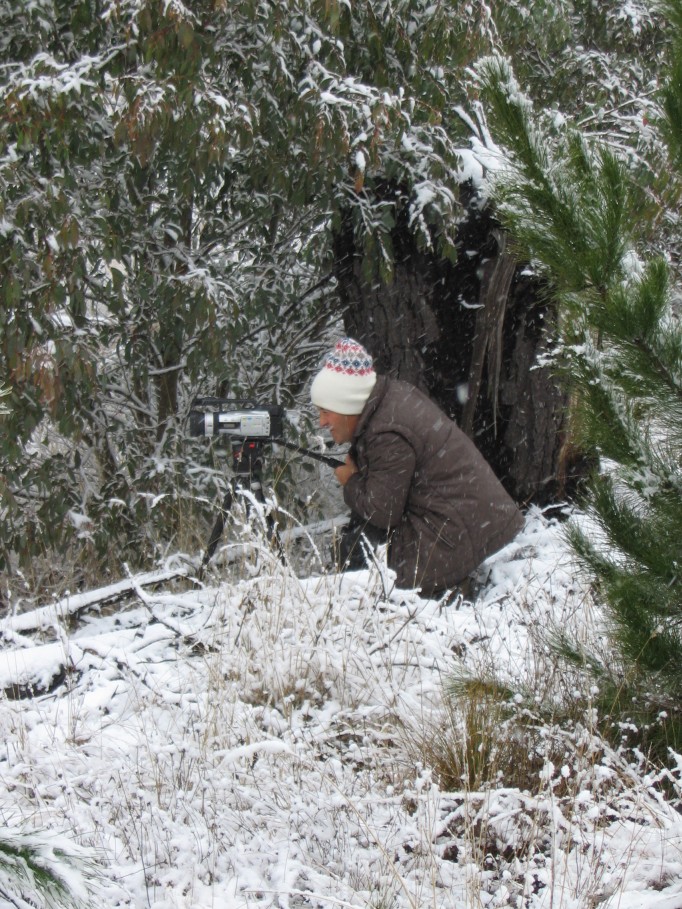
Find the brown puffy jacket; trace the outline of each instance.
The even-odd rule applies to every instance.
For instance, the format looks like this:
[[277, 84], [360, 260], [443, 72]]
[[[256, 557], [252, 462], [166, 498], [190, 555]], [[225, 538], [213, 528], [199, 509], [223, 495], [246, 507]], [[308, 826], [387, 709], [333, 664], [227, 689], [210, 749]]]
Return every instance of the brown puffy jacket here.
[[419, 587], [427, 595], [458, 585], [488, 556], [512, 540], [523, 524], [523, 516], [470, 439], [431, 400], [408, 383], [379, 376], [355, 430], [350, 453], [359, 469], [344, 486], [344, 501], [357, 516], [377, 527], [390, 530], [388, 565], [397, 572], [397, 586], [405, 588]]

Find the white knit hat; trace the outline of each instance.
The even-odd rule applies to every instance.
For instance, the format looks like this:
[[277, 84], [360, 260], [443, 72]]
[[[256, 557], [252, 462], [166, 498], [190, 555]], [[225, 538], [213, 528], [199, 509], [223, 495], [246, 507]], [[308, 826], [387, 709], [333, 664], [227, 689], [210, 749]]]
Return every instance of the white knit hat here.
[[314, 379], [311, 388], [311, 400], [317, 407], [337, 413], [347, 415], [360, 414], [371, 393], [376, 381], [372, 358], [362, 345], [350, 338], [344, 338], [338, 342], [333, 350], [326, 356], [323, 367]]

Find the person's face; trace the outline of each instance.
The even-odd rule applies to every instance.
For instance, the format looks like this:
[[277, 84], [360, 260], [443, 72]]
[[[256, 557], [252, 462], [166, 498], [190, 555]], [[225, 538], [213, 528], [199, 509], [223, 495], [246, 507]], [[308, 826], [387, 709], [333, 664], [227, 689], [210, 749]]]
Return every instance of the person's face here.
[[350, 442], [352, 438], [359, 419], [359, 415], [346, 415], [319, 408], [319, 424], [322, 429], [328, 429], [335, 443], [342, 444]]

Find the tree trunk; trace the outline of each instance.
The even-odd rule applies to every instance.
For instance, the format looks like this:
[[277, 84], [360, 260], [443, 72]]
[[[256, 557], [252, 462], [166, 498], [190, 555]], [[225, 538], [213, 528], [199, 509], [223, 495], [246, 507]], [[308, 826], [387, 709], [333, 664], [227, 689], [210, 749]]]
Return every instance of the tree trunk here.
[[507, 239], [489, 212], [470, 205], [469, 214], [458, 233], [458, 262], [454, 264], [418, 249], [404, 217], [399, 219], [391, 237], [395, 254], [395, 274], [391, 285], [366, 282], [350, 222], [337, 233], [335, 248], [336, 273], [346, 332], [364, 344], [374, 357], [377, 371], [409, 381], [428, 393], [470, 436], [517, 503], [544, 505], [562, 500], [571, 492], [583, 458], [571, 450], [567, 430], [569, 409], [566, 391], [561, 387], [551, 366], [541, 364], [551, 347], [555, 312], [538, 282], [509, 254]]

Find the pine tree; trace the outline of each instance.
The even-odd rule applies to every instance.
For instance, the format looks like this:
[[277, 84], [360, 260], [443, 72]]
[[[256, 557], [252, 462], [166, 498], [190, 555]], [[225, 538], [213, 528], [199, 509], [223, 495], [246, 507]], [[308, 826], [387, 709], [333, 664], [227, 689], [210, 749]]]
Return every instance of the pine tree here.
[[533, 112], [530, 102], [520, 91], [507, 62], [497, 57], [481, 64], [478, 76], [491, 110], [491, 125], [505, 151], [501, 156], [495, 196], [505, 222], [545, 278], [563, 316], [556, 362], [574, 391], [574, 432], [598, 454], [600, 466], [586, 490], [587, 513], [594, 523], [592, 531], [575, 522], [569, 535], [607, 610], [610, 652], [606, 661], [596, 653], [578, 653], [569, 641], [561, 640], [562, 652], [585, 664], [599, 679], [603, 713], [637, 724], [642, 737], [661, 756], [667, 744], [679, 749], [682, 744], [682, 631], [682, 578], [679, 571], [682, 528], [682, 482], [680, 476], [680, 444], [682, 440], [682, 331], [675, 305], [674, 272], [665, 256], [652, 256], [651, 249], [665, 245], [667, 230], [676, 223], [674, 211], [650, 204], [649, 199], [677, 199], [680, 184], [678, 111], [682, 98], [682, 4], [676, 0], [668, 5], [672, 42], [670, 74], [661, 100], [664, 112], [658, 133], [673, 139], [667, 168], [663, 145], [653, 161], [659, 172], [641, 172], [635, 156], [590, 139], [573, 126], [551, 124]]

